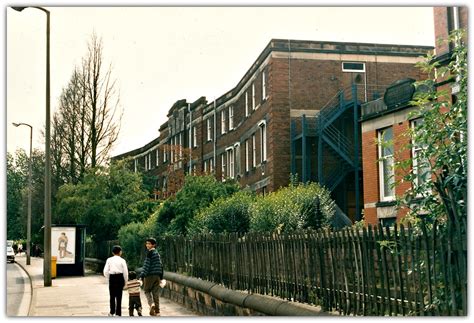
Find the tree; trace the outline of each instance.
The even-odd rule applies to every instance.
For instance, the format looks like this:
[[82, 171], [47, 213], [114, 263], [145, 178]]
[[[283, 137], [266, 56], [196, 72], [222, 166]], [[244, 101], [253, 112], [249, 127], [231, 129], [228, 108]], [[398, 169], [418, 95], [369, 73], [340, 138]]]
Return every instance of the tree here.
[[[14, 155], [7, 153], [7, 238], [18, 239], [26, 237], [27, 203], [28, 193], [29, 155], [22, 149], [16, 151]], [[42, 243], [43, 239], [43, 233], [42, 228], [44, 221], [44, 152], [34, 149], [32, 152], [32, 214], [31, 239], [32, 243]]]
[[87, 171], [82, 181], [75, 185], [71, 184], [63, 185], [58, 192], [58, 200], [54, 215], [54, 220], [56, 224], [69, 223], [77, 223], [86, 224], [87, 231], [95, 242], [116, 239], [120, 227], [132, 222], [143, 222], [157, 208], [157, 203], [148, 199], [148, 193], [143, 189], [140, 175], [129, 170], [125, 161], [119, 161], [107, 167], [96, 167]]
[[[427, 80], [417, 83], [417, 87], [425, 90], [419, 92], [412, 103], [419, 108], [413, 116], [420, 116], [424, 119], [421, 124], [407, 133], [410, 142], [405, 149], [420, 148], [415, 157], [409, 160], [400, 162], [395, 166], [404, 171], [405, 175], [403, 179], [412, 183], [412, 187], [399, 202], [411, 209], [412, 216], [416, 217], [420, 214], [425, 214], [434, 220], [448, 221], [454, 224], [467, 220], [467, 68], [467, 49], [464, 42], [464, 33], [458, 30], [453, 33], [447, 41], [452, 42], [454, 46], [451, 62], [446, 66], [441, 66], [431, 55], [419, 66], [430, 76]], [[459, 88], [455, 101], [451, 100], [451, 86], [448, 91], [438, 89], [434, 86], [439, 79], [450, 80]], [[411, 166], [416, 165], [413, 172]]]
[[78, 183], [83, 177], [87, 169], [106, 164], [108, 160], [110, 150], [117, 139], [120, 127], [121, 116], [119, 106], [119, 95], [116, 82], [112, 77], [112, 67], [104, 68], [103, 47], [102, 41], [94, 33], [89, 43], [87, 53], [83, 59], [80, 68], [76, 67], [73, 72], [70, 81], [63, 89], [59, 102], [58, 111], [53, 115], [52, 130], [53, 181], [59, 186], [64, 183]]
[[86, 98], [88, 102], [90, 133], [89, 133], [91, 153], [91, 168], [101, 164], [108, 158], [108, 154], [113, 144], [117, 138], [119, 130], [119, 125], [115, 121], [115, 114], [117, 110], [119, 102], [119, 98], [116, 87], [116, 81], [111, 78], [112, 72], [111, 65], [106, 71], [103, 66], [103, 47], [102, 40], [93, 34], [88, 46], [88, 53], [86, 57], [83, 61], [84, 82], [84, 86], [87, 92]]
[[215, 200], [221, 197], [229, 196], [238, 191], [239, 188], [235, 181], [218, 182], [213, 176], [194, 176], [186, 175], [184, 186], [178, 191], [176, 195], [165, 202], [158, 215], [158, 220], [157, 231], [162, 233], [165, 229], [170, 234], [187, 235], [190, 223], [200, 210], [210, 205]]

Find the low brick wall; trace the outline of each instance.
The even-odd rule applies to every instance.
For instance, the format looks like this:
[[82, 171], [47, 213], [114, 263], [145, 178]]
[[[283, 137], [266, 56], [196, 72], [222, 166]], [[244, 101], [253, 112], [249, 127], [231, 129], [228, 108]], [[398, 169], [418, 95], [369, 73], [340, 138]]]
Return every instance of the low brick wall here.
[[250, 294], [240, 291], [236, 291], [225, 288], [222, 286], [211, 282], [170, 272], [165, 272], [164, 277], [167, 281], [166, 287], [162, 289], [162, 296], [181, 304], [194, 311], [206, 316], [311, 316], [326, 316], [335, 314], [322, 311], [321, 307], [308, 305], [257, 294]]

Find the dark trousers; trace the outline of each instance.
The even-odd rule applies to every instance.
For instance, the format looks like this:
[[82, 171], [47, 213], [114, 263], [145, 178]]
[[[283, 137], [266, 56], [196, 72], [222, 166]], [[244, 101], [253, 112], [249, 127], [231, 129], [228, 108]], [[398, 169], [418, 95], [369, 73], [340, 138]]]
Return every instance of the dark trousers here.
[[110, 313], [121, 317], [121, 309], [122, 293], [125, 283], [124, 279], [123, 274], [114, 274], [109, 276], [109, 284], [110, 306]]
[[156, 313], [160, 313], [159, 297], [160, 289], [159, 282], [160, 284], [160, 275], [152, 275], [144, 277], [144, 281], [143, 285], [146, 298], [148, 303], [150, 307], [155, 304], [155, 311]]
[[139, 316], [142, 316], [142, 306], [141, 302], [140, 295], [130, 295], [129, 298], [129, 315], [133, 317], [134, 309], [136, 309]]

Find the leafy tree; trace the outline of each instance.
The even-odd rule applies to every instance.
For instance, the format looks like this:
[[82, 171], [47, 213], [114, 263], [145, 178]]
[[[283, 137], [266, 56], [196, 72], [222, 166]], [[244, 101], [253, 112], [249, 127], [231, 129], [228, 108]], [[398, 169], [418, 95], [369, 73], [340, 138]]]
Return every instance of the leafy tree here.
[[89, 170], [82, 181], [78, 185], [68, 184], [61, 187], [58, 193], [58, 201], [54, 216], [54, 221], [59, 224], [64, 223], [81, 223], [87, 225], [87, 231], [94, 241], [116, 240], [120, 227], [131, 222], [143, 222], [153, 212], [157, 205], [155, 201], [148, 200], [148, 193], [143, 189], [140, 175], [129, 170], [125, 161], [120, 161], [108, 167], [99, 167]]
[[[18, 237], [13, 239], [18, 239], [21, 237], [26, 237], [27, 213], [28, 184], [29, 168], [29, 155], [22, 149], [16, 151], [14, 155], [7, 153], [7, 237]], [[44, 153], [35, 149], [32, 152], [32, 211], [31, 242], [37, 244], [43, 242], [43, 235], [42, 228], [44, 221]]]
[[14, 157], [9, 153], [7, 153], [7, 240], [16, 240], [22, 237], [25, 237], [25, 232], [24, 220], [23, 222], [21, 216], [23, 205], [22, 192], [25, 186], [25, 179], [15, 166]]
[[[431, 77], [426, 80], [418, 83], [418, 88], [424, 89], [414, 99], [413, 104], [419, 108], [412, 117], [420, 116], [424, 121], [406, 134], [410, 139], [406, 149], [421, 147], [413, 159], [399, 162], [396, 167], [405, 171], [404, 180], [413, 183], [412, 187], [401, 200], [401, 204], [410, 208], [415, 219], [419, 214], [426, 214], [430, 218], [454, 223], [465, 220], [467, 216], [467, 176], [468, 172], [467, 153], [467, 51], [464, 41], [464, 32], [457, 30], [446, 40], [455, 44], [451, 61], [447, 66], [441, 66], [431, 55], [419, 66]], [[460, 89], [453, 102], [451, 98], [451, 87], [446, 90], [442, 90], [433, 86], [441, 79], [454, 81]], [[416, 163], [415, 172], [411, 170], [414, 160]]]
[[158, 216], [158, 225], [157, 230], [163, 230], [163, 226], [168, 233], [177, 234], [187, 234], [188, 228], [190, 222], [202, 208], [209, 206], [214, 200], [224, 196], [228, 196], [238, 191], [239, 187], [234, 181], [228, 181], [223, 183], [218, 181], [212, 176], [187, 176], [183, 187], [177, 193], [175, 197], [165, 202]]

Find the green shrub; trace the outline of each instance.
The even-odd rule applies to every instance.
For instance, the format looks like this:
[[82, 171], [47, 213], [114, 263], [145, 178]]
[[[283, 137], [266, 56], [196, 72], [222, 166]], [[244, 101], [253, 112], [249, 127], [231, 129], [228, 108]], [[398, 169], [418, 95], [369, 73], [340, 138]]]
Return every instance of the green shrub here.
[[291, 186], [283, 188], [264, 197], [260, 195], [250, 209], [250, 231], [254, 232], [291, 231], [299, 229], [329, 227], [334, 213], [334, 201], [331, 200], [329, 191], [314, 183], [308, 184], [301, 184], [297, 186]]
[[197, 234], [198, 233], [226, 233], [235, 232], [244, 233], [249, 230], [250, 216], [250, 208], [255, 199], [255, 195], [248, 191], [240, 191], [229, 197], [222, 197], [216, 200], [209, 206], [201, 210], [191, 223], [189, 230], [189, 233]]
[[145, 240], [149, 237], [157, 237], [155, 233], [156, 224], [158, 215], [158, 211], [153, 214], [143, 223], [133, 222], [121, 227], [118, 233], [119, 243], [123, 249], [123, 256], [126, 260], [128, 264], [129, 270], [133, 270], [138, 267], [142, 266], [145, 253]]
[[166, 230], [167, 233], [179, 235], [187, 235], [189, 224], [200, 210], [210, 205], [215, 200], [221, 197], [229, 196], [238, 191], [239, 188], [235, 181], [228, 181], [223, 183], [216, 180], [214, 176], [187, 176], [183, 188], [177, 193], [175, 197], [165, 202], [164, 206], [161, 210], [158, 216], [157, 231]]

